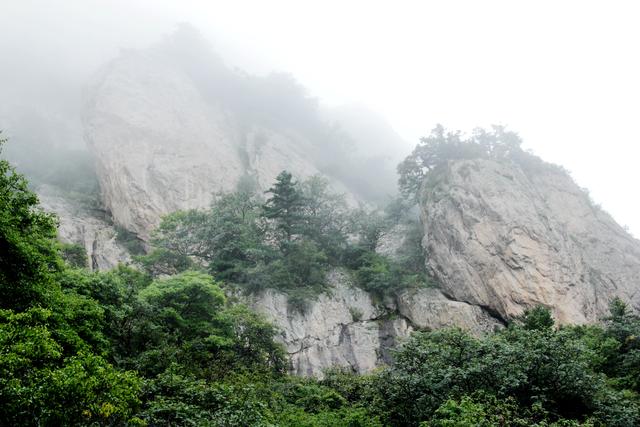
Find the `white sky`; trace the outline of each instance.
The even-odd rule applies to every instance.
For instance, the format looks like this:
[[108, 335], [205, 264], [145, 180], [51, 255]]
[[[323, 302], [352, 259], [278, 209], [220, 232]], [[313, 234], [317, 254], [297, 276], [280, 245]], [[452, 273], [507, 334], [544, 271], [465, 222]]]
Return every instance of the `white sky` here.
[[589, 188], [594, 199], [640, 237], [640, 203], [639, 199], [640, 171], [640, 1], [471, 1], [302, 1], [254, 1], [70, 0], [64, 1], [0, 0], [0, 51], [4, 65], [11, 42], [36, 52], [49, 52], [49, 61], [82, 65], [88, 70], [115, 55], [120, 47], [143, 47], [171, 31], [176, 22], [188, 21], [205, 33], [228, 63], [259, 73], [275, 69], [291, 72], [313, 94], [329, 105], [358, 102], [382, 114], [403, 137], [413, 144], [439, 122], [449, 128], [465, 130], [498, 122], [520, 133], [527, 147], [545, 159], [566, 166], [580, 185]]

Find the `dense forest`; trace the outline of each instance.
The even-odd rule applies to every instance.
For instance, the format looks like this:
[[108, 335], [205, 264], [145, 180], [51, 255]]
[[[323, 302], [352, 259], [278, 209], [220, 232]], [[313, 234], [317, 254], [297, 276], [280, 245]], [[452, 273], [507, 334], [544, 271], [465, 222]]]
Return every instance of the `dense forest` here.
[[[286, 354], [275, 340], [276, 329], [242, 304], [236, 295], [274, 287], [290, 295], [294, 310], [300, 310], [328, 286], [325, 277], [330, 268], [342, 268], [354, 277], [354, 282], [380, 299], [401, 288], [438, 285], [424, 270], [420, 228], [411, 204], [425, 175], [452, 156], [508, 158], [515, 161], [533, 161], [520, 150], [516, 136], [498, 128], [466, 140], [439, 128], [400, 166], [401, 186], [406, 198], [392, 201], [385, 209], [352, 208], [318, 176], [302, 181], [283, 171], [266, 194], [260, 194], [249, 176], [233, 193], [217, 195], [209, 210], [180, 211], [163, 218], [148, 248], [124, 232], [121, 237], [137, 255], [134, 264], [105, 272], [89, 272], [82, 248], [56, 241], [56, 217], [39, 209], [37, 196], [7, 160], [0, 161], [0, 425], [295, 426], [640, 426], [640, 319], [618, 299], [611, 301], [610, 315], [597, 325], [558, 327], [547, 309], [537, 306], [488, 336], [477, 337], [459, 329], [415, 332], [395, 353], [392, 364], [364, 376], [338, 369], [326, 371], [322, 379], [288, 376]], [[379, 238], [400, 223], [409, 235], [399, 257], [391, 259], [375, 252]]]

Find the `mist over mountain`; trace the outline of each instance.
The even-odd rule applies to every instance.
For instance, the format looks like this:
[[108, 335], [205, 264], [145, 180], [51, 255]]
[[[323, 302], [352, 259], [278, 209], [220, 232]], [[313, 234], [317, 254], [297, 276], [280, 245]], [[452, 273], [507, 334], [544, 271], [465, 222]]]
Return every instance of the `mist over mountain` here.
[[[576, 183], [567, 169], [537, 156], [517, 131], [501, 124], [465, 132], [439, 124], [415, 141], [406, 141], [382, 113], [364, 102], [335, 103], [330, 89], [315, 93], [296, 74], [266, 66], [270, 52], [240, 51], [216, 29], [185, 23], [166, 30], [195, 4], [150, 6], [141, 0], [92, 11], [93, 2], [42, 7], [14, 5], [0, 21], [9, 30], [0, 47], [10, 60], [0, 70], [0, 366], [0, 425], [245, 426], [373, 427], [388, 426], [640, 426], [640, 243]], [[357, 67], [358, 55], [380, 50], [378, 65], [394, 75], [378, 82], [373, 71], [359, 76], [389, 104], [398, 90], [425, 94], [402, 64], [378, 33], [358, 32], [371, 24], [363, 21], [343, 43], [358, 47], [333, 64], [319, 68], [316, 78], [339, 68], [347, 76]], [[326, 14], [322, 9], [278, 29], [277, 6], [253, 5], [237, 22], [273, 21], [273, 34], [288, 40]], [[470, 87], [492, 60], [461, 68], [447, 63], [456, 54], [443, 46], [432, 60], [433, 75], [420, 76], [426, 82], [450, 72], [469, 76], [460, 86]], [[309, 62], [336, 36], [329, 26], [298, 53]], [[464, 111], [465, 100], [452, 97], [436, 105], [444, 111]], [[408, 118], [425, 114], [423, 127], [442, 114], [433, 106], [406, 114]], [[458, 24], [465, 41], [481, 49], [481, 34]], [[495, 97], [474, 112], [479, 117], [490, 114]], [[392, 27], [396, 6], [383, 21]], [[346, 15], [330, 22], [340, 28]], [[122, 23], [122, 32], [107, 32]]]

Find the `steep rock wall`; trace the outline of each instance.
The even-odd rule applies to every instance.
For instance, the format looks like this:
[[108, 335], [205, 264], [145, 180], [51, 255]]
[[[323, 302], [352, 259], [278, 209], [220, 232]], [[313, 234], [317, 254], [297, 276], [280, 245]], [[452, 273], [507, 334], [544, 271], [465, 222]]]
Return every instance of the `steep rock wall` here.
[[[178, 210], [208, 207], [215, 193], [233, 191], [242, 176], [252, 176], [261, 190], [267, 190], [281, 171], [286, 169], [300, 179], [321, 173], [315, 161], [317, 150], [306, 136], [298, 130], [281, 125], [270, 127], [267, 119], [259, 120], [239, 110], [237, 105], [230, 105], [229, 95], [219, 88], [217, 93], [208, 93], [205, 82], [209, 80], [219, 85], [238, 80], [239, 76], [229, 77], [231, 72], [221, 64], [216, 65], [204, 83], [193, 77], [193, 72], [162, 46], [145, 50], [125, 52], [102, 69], [89, 87], [84, 115], [85, 138], [97, 162], [97, 170], [103, 202], [115, 222], [147, 241], [151, 230], [157, 226], [162, 215]], [[349, 192], [343, 184], [334, 178], [332, 185], [337, 192]], [[253, 101], [249, 99], [244, 101], [249, 106]]]
[[353, 285], [347, 273], [337, 270], [329, 275], [330, 289], [314, 300], [304, 312], [290, 309], [286, 295], [272, 289], [249, 298], [249, 305], [258, 312], [262, 313], [278, 327], [281, 333], [278, 338], [284, 345], [289, 356], [291, 373], [306, 376], [321, 376], [324, 369], [335, 366], [348, 368], [360, 373], [368, 372], [390, 360], [390, 350], [398, 346], [414, 329], [434, 329], [444, 327], [459, 326], [478, 334], [490, 331], [501, 325], [479, 308], [461, 302], [451, 301], [436, 289], [418, 289], [401, 293], [396, 302], [390, 300], [383, 304], [376, 304], [369, 294]]
[[243, 173], [243, 165], [236, 144], [233, 124], [222, 110], [205, 102], [189, 79], [165, 57], [149, 52], [127, 53], [104, 69], [90, 88], [84, 122], [87, 141], [97, 161], [97, 170], [104, 204], [117, 223], [147, 239], [150, 231], [159, 221], [160, 215], [180, 209], [207, 207], [214, 192], [232, 190]]
[[573, 181], [567, 173], [559, 168], [544, 164], [524, 165], [482, 159], [452, 162], [431, 172], [423, 187], [421, 208], [425, 233], [424, 246], [427, 251], [427, 266], [441, 284], [444, 293], [457, 300], [483, 307], [506, 319], [521, 314], [525, 308], [540, 304], [552, 308], [557, 319], [563, 323], [581, 323], [595, 321], [607, 313], [608, 303], [616, 295], [631, 303], [635, 309], [640, 309], [640, 242], [632, 237], [606, 213], [592, 204], [588, 196]]
[[112, 224], [104, 218], [104, 213], [88, 208], [83, 202], [71, 200], [69, 196], [51, 186], [43, 185], [37, 189], [41, 207], [45, 210], [56, 214], [59, 222], [58, 231], [58, 237], [62, 242], [78, 244], [84, 247], [87, 254], [87, 267], [94, 271], [101, 270], [108, 270], [115, 267], [120, 263], [128, 263], [131, 259], [126, 249], [119, 244], [116, 238], [116, 231]]

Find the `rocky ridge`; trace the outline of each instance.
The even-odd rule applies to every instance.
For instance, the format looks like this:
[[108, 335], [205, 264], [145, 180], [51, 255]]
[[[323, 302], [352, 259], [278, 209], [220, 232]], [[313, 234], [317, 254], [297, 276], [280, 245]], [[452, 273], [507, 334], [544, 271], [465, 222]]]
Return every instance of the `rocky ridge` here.
[[[215, 193], [233, 191], [242, 177], [251, 177], [262, 191], [268, 189], [281, 171], [286, 169], [300, 179], [321, 173], [320, 166], [314, 159], [318, 154], [308, 135], [292, 126], [270, 124], [269, 120], [247, 119], [220, 89], [212, 96], [206, 82], [198, 81], [188, 67], [177, 60], [174, 53], [167, 53], [166, 45], [145, 50], [125, 52], [102, 69], [90, 85], [83, 119], [87, 143], [97, 162], [97, 171], [103, 204], [113, 217], [114, 222], [148, 241], [150, 231], [157, 226], [162, 216], [177, 210], [207, 207]], [[229, 77], [230, 71], [221, 64], [216, 64], [210, 77], [214, 82], [216, 77], [234, 82], [237, 76]], [[334, 189], [354, 199], [342, 182], [329, 176]]]
[[453, 301], [444, 296], [437, 288], [422, 288], [403, 291], [397, 297], [378, 303], [373, 300], [370, 294], [355, 286], [346, 272], [337, 270], [329, 275], [330, 289], [311, 302], [304, 312], [290, 308], [286, 294], [273, 290], [268, 290], [248, 298], [248, 304], [255, 310], [270, 319], [280, 331], [279, 339], [284, 345], [289, 356], [290, 372], [297, 375], [321, 377], [325, 369], [332, 367], [342, 367], [361, 373], [368, 372], [390, 361], [390, 350], [396, 347], [415, 330], [431, 330], [445, 327], [458, 326], [480, 335], [502, 326], [500, 322], [490, 316], [480, 308], [463, 302]]
[[[552, 309], [559, 323], [593, 323], [606, 314], [609, 301], [616, 295], [640, 310], [640, 243], [594, 205], [565, 171], [539, 161], [522, 162], [479, 159], [448, 162], [430, 173], [423, 185], [420, 207], [424, 232], [425, 265], [440, 287], [404, 290], [382, 303], [352, 284], [347, 273], [336, 270], [330, 274], [331, 287], [303, 312], [290, 309], [287, 294], [271, 290], [253, 296], [246, 302], [281, 328], [280, 339], [289, 353], [292, 373], [319, 376], [326, 367], [343, 366], [358, 372], [367, 372], [389, 360], [389, 351], [415, 330], [459, 326], [479, 335], [499, 326], [539, 303]], [[301, 179], [324, 171], [311, 137], [299, 128], [267, 120], [249, 120], [230, 104], [224, 86], [229, 71], [215, 63], [212, 69], [221, 79], [214, 97], [207, 83], [194, 78], [194, 72], [161, 47], [126, 52], [103, 68], [89, 87], [83, 121], [86, 140], [96, 160], [104, 213], [96, 213], [45, 187], [39, 191], [44, 207], [60, 215], [60, 240], [82, 244], [90, 256], [92, 269], [108, 269], [130, 258], [117, 242], [111, 221], [135, 233], [145, 242], [163, 215], [177, 210], [207, 207], [216, 192], [233, 190], [244, 176], [253, 178], [260, 189], [266, 190], [280, 171], [286, 169]], [[391, 258], [402, 244], [403, 232], [399, 227], [383, 237], [377, 251]], [[348, 193], [348, 185], [337, 176], [330, 176], [334, 190]], [[252, 91], [246, 101], [253, 107], [261, 93]], [[217, 76], [202, 73], [215, 82]]]
[[606, 315], [610, 301], [615, 295], [630, 303], [636, 310], [640, 309], [640, 242], [632, 237], [605, 212], [593, 204], [585, 193], [562, 168], [531, 160], [528, 164], [480, 159], [450, 162], [431, 173], [423, 185], [421, 208], [425, 233], [423, 243], [427, 253], [427, 266], [446, 294], [457, 300], [481, 307], [504, 319], [510, 319], [532, 306], [543, 305], [552, 309], [560, 323], [582, 323], [595, 321]]

